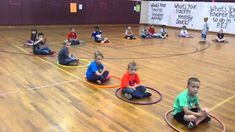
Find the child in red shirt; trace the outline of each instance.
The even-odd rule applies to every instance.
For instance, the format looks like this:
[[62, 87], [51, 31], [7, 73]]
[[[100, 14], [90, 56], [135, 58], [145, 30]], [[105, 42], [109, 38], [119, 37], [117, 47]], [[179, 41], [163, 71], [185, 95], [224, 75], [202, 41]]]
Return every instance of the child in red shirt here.
[[136, 73], [137, 67], [136, 63], [133, 61], [128, 64], [128, 69], [126, 70], [128, 70], [123, 76], [121, 82], [121, 90], [124, 95], [127, 99], [137, 98], [141, 99], [139, 98], [150, 97], [152, 93], [146, 92], [146, 90], [145, 86], [140, 85], [140, 80], [138, 74]]
[[67, 40], [72, 44], [70, 45], [75, 45], [80, 44], [79, 39], [78, 41], [77, 32], [76, 34], [75, 28], [71, 27], [70, 30], [71, 30], [67, 35]]

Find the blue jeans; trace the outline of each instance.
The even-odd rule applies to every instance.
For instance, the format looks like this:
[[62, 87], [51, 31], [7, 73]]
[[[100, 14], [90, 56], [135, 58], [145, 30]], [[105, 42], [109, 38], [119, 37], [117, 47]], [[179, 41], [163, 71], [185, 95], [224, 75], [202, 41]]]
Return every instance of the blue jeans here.
[[68, 58], [63, 61], [64, 62], [59, 62], [60, 64], [65, 65], [71, 65], [69, 64], [77, 61], [77, 59], [75, 58], [70, 57], [72, 58]]
[[80, 44], [79, 40], [70, 40], [71, 44], [71, 45], [75, 45]]
[[144, 86], [140, 85], [134, 88], [128, 88], [128, 87], [123, 89], [122, 92], [124, 95], [126, 93], [132, 95], [133, 98], [144, 98], [144, 96], [146, 89]]
[[201, 34], [201, 38], [204, 40], [206, 40], [207, 35], [205, 34]]
[[39, 55], [48, 55], [52, 52], [51, 51], [48, 47], [46, 47], [39, 49], [35, 50], [34, 54]]
[[133, 35], [126, 35], [125, 38], [126, 40], [129, 36], [130, 39], [135, 39], [135, 36]]
[[88, 78], [88, 81], [95, 82], [96, 84], [97, 80], [101, 81], [101, 83], [103, 83], [109, 80], [108, 78], [109, 72], [110, 71], [104, 71], [102, 75], [96, 75], [96, 74], [95, 72], [89, 80]]

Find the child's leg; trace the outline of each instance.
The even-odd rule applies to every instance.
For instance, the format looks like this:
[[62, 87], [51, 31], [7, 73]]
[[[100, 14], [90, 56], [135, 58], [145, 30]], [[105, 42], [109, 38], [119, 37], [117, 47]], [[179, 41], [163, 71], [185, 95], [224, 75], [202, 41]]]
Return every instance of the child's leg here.
[[108, 38], [105, 38], [103, 39], [104, 43], [109, 43], [109, 42]]
[[49, 53], [48, 49], [44, 48], [36, 50], [35, 54], [40, 55], [48, 55]]
[[147, 38], [147, 35], [143, 34], [140, 36], [143, 38]]
[[141, 93], [143, 95], [145, 93], [146, 89], [144, 86], [140, 85], [135, 88], [139, 93]]
[[142, 96], [143, 97], [150, 97], [152, 94], [148, 92], [146, 92], [146, 87], [141, 85], [140, 85], [136, 87], [136, 89]]
[[110, 72], [106, 71], [101, 75], [97, 75], [94, 73], [91, 78], [91, 79], [88, 80], [95, 83], [99, 83], [99, 84], [103, 83], [107, 81], [107, 79], [106, 79], [109, 73]]
[[201, 33], [203, 34], [201, 34], [202, 41], [206, 41], [206, 34]]
[[79, 40], [74, 39], [72, 40], [71, 41], [71, 45], [75, 45], [80, 44]]
[[101, 82], [103, 83], [109, 80], [109, 71], [104, 71], [102, 75], [101, 75], [102, 77], [101, 80], [102, 78]]
[[176, 113], [177, 114], [173, 115], [174, 119], [181, 123], [181, 124], [188, 125], [189, 121], [185, 120], [184, 116], [185, 118], [185, 114], [183, 110], [182, 112]]
[[137, 99], [142, 98], [143, 98], [143, 95], [135, 89], [131, 88], [126, 88], [122, 91], [125, 96], [125, 93], [129, 94], [133, 97], [131, 98], [139, 98]]
[[[209, 115], [205, 112], [204, 111], [204, 116], [198, 117], [196, 117], [196, 122], [195, 120], [196, 124], [197, 125], [207, 118], [208, 116]], [[190, 110], [194, 112], [199, 112], [197, 108], [193, 108], [193, 109]]]
[[76, 63], [77, 61], [77, 59], [75, 58], [68, 58], [64, 60], [64, 65], [70, 65], [72, 63]]
[[95, 42], [100, 43], [102, 42], [102, 39], [95, 39]]
[[135, 39], [137, 38], [133, 35], [131, 35], [130, 39]]

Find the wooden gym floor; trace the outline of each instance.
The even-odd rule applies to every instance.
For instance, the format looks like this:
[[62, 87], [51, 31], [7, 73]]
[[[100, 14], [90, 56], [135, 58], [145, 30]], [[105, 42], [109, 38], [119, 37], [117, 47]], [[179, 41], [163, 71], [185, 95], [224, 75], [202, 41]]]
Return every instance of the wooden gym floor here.
[[[228, 44], [218, 44], [211, 41], [215, 36], [214, 32], [208, 35], [208, 43], [204, 44], [199, 44], [200, 36], [200, 32], [196, 31], [190, 31], [194, 38], [182, 39], [177, 37], [178, 29], [168, 28], [169, 38], [164, 40], [158, 39], [149, 39], [125, 40], [123, 35], [126, 25], [102, 25], [101, 28], [103, 35], [108, 37], [112, 41], [111, 45], [102, 45], [94, 43], [91, 38], [91, 34], [93, 25], [77, 25], [75, 27], [80, 39], [84, 41], [81, 45], [72, 47], [72, 53], [80, 58], [84, 58], [92, 61], [94, 51], [101, 50], [105, 57], [104, 61], [106, 68], [110, 70], [111, 74], [120, 77], [126, 70], [128, 63], [133, 60], [137, 62], [138, 66], [138, 72], [141, 78], [142, 84], [159, 90], [163, 96], [163, 100], [157, 104], [141, 106], [129, 104], [118, 99], [115, 95], [116, 88], [112, 89], [104, 89], [96, 88], [86, 84], [83, 80], [87, 68], [64, 68], [56, 65], [57, 56], [45, 57], [40, 57], [29, 55], [31, 49], [23, 46], [23, 45], [30, 35], [31, 26], [0, 27], [0, 57], [1, 61], [0, 72], [0, 77], [1, 81], [0, 86], [0, 132], [34, 132], [39, 131], [52, 132], [56, 131], [60, 132], [81, 131], [93, 132], [98, 131], [115, 131], [119, 132], [128, 131], [168, 132], [173, 131], [164, 121], [164, 113], [172, 109], [172, 104], [176, 95], [185, 89], [187, 78], [197, 76], [201, 81], [201, 86], [199, 92], [201, 107], [208, 107], [211, 112], [224, 122], [229, 132], [235, 131], [235, 110], [235, 48], [233, 35], [227, 35]], [[58, 52], [66, 35], [69, 30], [69, 26], [38, 26], [39, 32], [43, 32], [47, 38], [47, 42], [52, 49]], [[209, 124], [204, 124], [192, 131], [199, 132], [209, 132], [222, 131], [218, 123], [213, 119]], [[185, 127], [175, 122], [170, 115], [169, 119], [174, 125], [182, 130], [187, 131]], [[134, 31], [137, 35], [142, 26], [136, 25], [132, 25]], [[111, 84], [119, 84], [119, 80], [112, 80]]]

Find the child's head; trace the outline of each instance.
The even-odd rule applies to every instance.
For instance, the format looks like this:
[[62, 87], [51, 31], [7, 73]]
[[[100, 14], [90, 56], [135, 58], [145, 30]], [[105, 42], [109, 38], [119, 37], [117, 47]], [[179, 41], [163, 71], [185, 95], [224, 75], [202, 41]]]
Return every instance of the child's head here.
[[129, 26], [126, 28], [130, 30], [131, 28], [131, 26]]
[[186, 30], [186, 26], [182, 26], [182, 29], [185, 30]]
[[160, 26], [164, 29], [165, 27], [166, 29], [166, 25], [165, 25]]
[[37, 30], [36, 29], [32, 29], [31, 32], [33, 34], [37, 34]]
[[94, 54], [94, 58], [97, 64], [101, 64], [104, 57], [102, 53], [100, 51], [96, 51]]
[[70, 48], [71, 43], [67, 40], [66, 39], [63, 43], [63, 46], [67, 48]]
[[190, 95], [196, 95], [198, 92], [198, 90], [200, 86], [200, 82], [198, 78], [192, 77], [188, 79], [188, 83], [187, 84], [188, 91]]
[[41, 39], [39, 38], [44, 38], [44, 34], [42, 33], [38, 33], [38, 38]]
[[151, 23], [150, 28], [154, 28], [154, 25], [152, 24]]
[[137, 69], [137, 64], [133, 61], [129, 63], [128, 66], [127, 71], [128, 69], [129, 74], [133, 75], [134, 74], [136, 73]]
[[220, 29], [219, 33], [223, 33], [223, 29]]
[[75, 28], [74, 27], [70, 27], [70, 31], [73, 32], [75, 32]]
[[95, 31], [99, 31], [99, 27], [97, 26], [95, 26], [94, 29]]
[[208, 21], [208, 17], [205, 17], [204, 20], [204, 22], [207, 22]]

